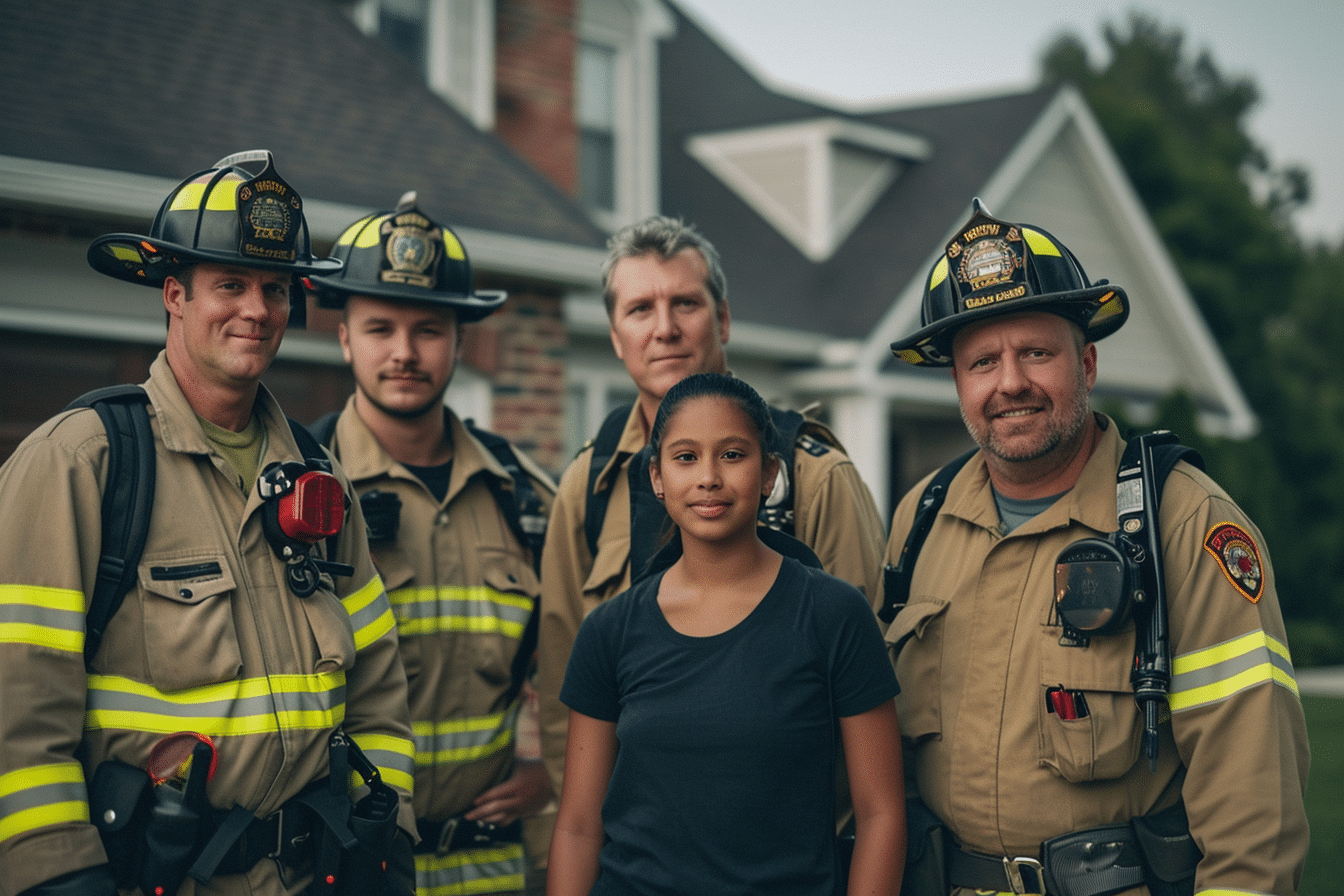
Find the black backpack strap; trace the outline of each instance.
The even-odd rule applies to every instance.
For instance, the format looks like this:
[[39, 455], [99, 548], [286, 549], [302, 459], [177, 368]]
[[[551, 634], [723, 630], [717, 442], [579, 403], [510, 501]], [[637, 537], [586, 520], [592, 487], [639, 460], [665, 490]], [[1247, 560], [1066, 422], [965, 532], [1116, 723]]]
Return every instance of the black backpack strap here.
[[119, 385], [91, 391], [71, 402], [66, 410], [91, 406], [102, 420], [108, 437], [108, 470], [101, 508], [103, 538], [97, 572], [87, 615], [84, 655], [87, 665], [97, 652], [109, 621], [116, 613], [126, 594], [136, 581], [139, 561], [146, 544], [154, 497], [156, 457], [147, 407], [149, 399], [143, 387], [136, 385]]
[[[323, 415], [307, 427], [307, 431], [321, 444], [330, 447], [337, 421], [341, 412], [337, 410]], [[299, 445], [302, 449], [302, 441]]]
[[[484, 477], [497, 504], [520, 543], [529, 550], [534, 568], [540, 577], [540, 561], [547, 523], [542, 501], [508, 440], [498, 435], [476, 427], [471, 419], [463, 422], [472, 436], [483, 444], [513, 479], [513, 490], [510, 494], [495, 476], [488, 475]], [[539, 609], [534, 606], [520, 639], [519, 645], [511, 664], [511, 684], [505, 695], [504, 705], [510, 705], [518, 695], [528, 674], [539, 636]]]
[[883, 606], [878, 615], [884, 623], [891, 623], [908, 601], [914, 567], [919, 553], [945, 498], [952, 479], [979, 449], [975, 447], [941, 468], [929, 482], [919, 500], [911, 527], [896, 565], [886, 565], [883, 572], [884, 596]]
[[596, 556], [598, 541], [607, 510], [610, 486], [600, 491], [596, 491], [597, 478], [613, 457], [633, 405], [623, 405], [614, 409], [605, 419], [592, 443], [593, 447], [586, 492], [586, 504], [584, 522], [585, 536], [591, 558]]
[[539, 574], [541, 553], [545, 538], [547, 520], [543, 510], [543, 502], [518, 459], [514, 449], [508, 440], [494, 433], [476, 427], [473, 421], [467, 419], [464, 424], [472, 436], [476, 438], [507, 471], [513, 482], [513, 490], [510, 494], [496, 477], [486, 476], [486, 481], [500, 509], [518, 540], [531, 554], [534, 568]]

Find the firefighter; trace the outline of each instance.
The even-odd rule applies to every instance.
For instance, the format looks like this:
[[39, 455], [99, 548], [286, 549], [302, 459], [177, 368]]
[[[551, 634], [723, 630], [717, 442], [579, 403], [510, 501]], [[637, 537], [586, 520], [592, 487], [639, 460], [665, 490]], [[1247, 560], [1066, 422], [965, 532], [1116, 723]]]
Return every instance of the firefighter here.
[[[1105, 893], [1295, 893], [1307, 848], [1304, 791], [1309, 759], [1305, 727], [1267, 547], [1252, 521], [1216, 483], [1189, 462], [1176, 462], [1150, 502], [1154, 551], [1129, 558], [1164, 570], [1143, 588], [1122, 588], [1123, 576], [1103, 577], [1095, 566], [1107, 556], [1075, 549], [1133, 532], [1138, 489], [1119, 488], [1126, 446], [1113, 420], [1088, 408], [1097, 373], [1097, 341], [1116, 331], [1129, 317], [1129, 299], [1119, 285], [1088, 281], [1076, 257], [1041, 227], [997, 220], [978, 203], [927, 279], [920, 330], [891, 344], [896, 357], [918, 366], [950, 368], [963, 419], [978, 448], [951, 481], [908, 579], [908, 599], [887, 632], [902, 689], [896, 703], [920, 798], [951, 834], [942, 883], [908, 893], [987, 890], [1093, 896]], [[895, 511], [887, 555], [890, 589], [911, 561], [901, 556], [926, 485], [920, 483]], [[1153, 708], [1150, 737], [1138, 693], [1138, 675], [1170, 669], [1165, 699]], [[1082, 584], [1104, 612], [1070, 616], [1071, 570], [1093, 576]], [[1147, 640], [1158, 625], [1171, 660], [1148, 669]], [[1162, 591], [1168, 611], [1156, 618], [1145, 610]], [[924, 841], [912, 830], [911, 868]]]
[[[416, 849], [417, 891], [422, 895], [521, 893], [525, 886], [524, 832], [533, 865], [543, 865], [550, 825], [534, 816], [551, 801], [551, 788], [539, 755], [534, 692], [527, 681], [535, 643], [534, 608], [540, 593], [537, 565], [555, 485], [543, 470], [502, 438], [463, 421], [443, 400], [460, 356], [465, 327], [502, 307], [504, 292], [474, 291], [467, 250], [452, 229], [426, 216], [412, 191], [393, 210], [367, 216], [347, 227], [332, 250], [347, 266], [337, 273], [312, 278], [319, 304], [342, 309], [339, 340], [357, 387], [338, 417], [317, 426], [367, 503], [374, 560], [388, 588], [407, 671], [416, 750], [415, 810], [421, 839]], [[521, 726], [533, 755], [519, 756], [515, 730]]]
[[[612, 343], [639, 393], [633, 406], [617, 409], [562, 475], [543, 560], [543, 601], [538, 670], [543, 753], [558, 791], [563, 773], [568, 711], [558, 697], [570, 651], [582, 620], [594, 607], [628, 588], [644, 571], [666, 526], [667, 515], [652, 493], [648, 473], [648, 434], [661, 400], [671, 386], [693, 373], [727, 372], [726, 344], [731, 334], [726, 279], [716, 248], [692, 226], [669, 217], [655, 216], [624, 228], [612, 237], [602, 274]], [[854, 585], [873, 603], [879, 589], [883, 525], [871, 494], [849, 457], [826, 427], [795, 412], [775, 409], [773, 415], [783, 438], [775, 449], [785, 462], [761, 513], [762, 522], [796, 537], [814, 551], [826, 571]]]
[[[160, 290], [167, 313], [167, 341], [144, 385], [152, 431], [153, 508], [132, 584], [87, 659], [85, 611], [93, 596], [101, 546], [134, 521], [101, 517], [113, 441], [94, 410], [73, 410], [54, 417], [29, 436], [0, 471], [0, 694], [0, 892], [6, 896], [161, 893], [294, 894], [317, 873], [328, 892], [350, 893], [369, 885], [347, 875], [361, 861], [384, 893], [410, 893], [414, 818], [411, 807], [412, 749], [404, 676], [390, 604], [367, 550], [364, 522], [349, 481], [306, 454], [274, 398], [260, 382], [305, 297], [300, 277], [340, 270], [339, 260], [313, 257], [300, 197], [277, 173], [268, 151], [230, 156], [184, 182], [165, 199], [148, 235], [108, 234], [92, 242], [88, 261], [101, 273]], [[310, 543], [289, 537], [335, 521]], [[351, 792], [350, 771], [360, 772], [367, 787]]]

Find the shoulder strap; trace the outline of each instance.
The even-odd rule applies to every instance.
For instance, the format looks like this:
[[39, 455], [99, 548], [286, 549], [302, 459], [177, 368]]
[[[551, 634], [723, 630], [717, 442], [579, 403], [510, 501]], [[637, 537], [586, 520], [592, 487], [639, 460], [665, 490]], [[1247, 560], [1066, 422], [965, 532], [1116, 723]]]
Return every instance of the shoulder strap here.
[[71, 402], [66, 410], [90, 406], [99, 414], [108, 436], [108, 470], [101, 508], [103, 538], [96, 577], [87, 615], [84, 655], [87, 665], [97, 652], [107, 625], [136, 579], [138, 566], [147, 538], [154, 497], [155, 459], [154, 442], [147, 409], [148, 396], [143, 387], [136, 385], [119, 385], [91, 391]]
[[[485, 476], [486, 483], [514, 534], [529, 551], [534, 569], [540, 577], [540, 560], [545, 537], [547, 520], [543, 512], [543, 504], [508, 440], [494, 433], [476, 427], [472, 420], [465, 420], [464, 424], [470, 433], [485, 446], [510, 475], [513, 481], [513, 492], [508, 494], [495, 476]], [[511, 664], [511, 684], [505, 696], [504, 705], [511, 705], [521, 689], [529, 671], [539, 636], [539, 611], [536, 606], [530, 614]]]
[[598, 477], [614, 455], [626, 422], [633, 406], [626, 404], [613, 409], [604, 421], [592, 443], [593, 447], [586, 492], [586, 502], [584, 522], [585, 536], [591, 558], [596, 556], [598, 541], [607, 510], [610, 485], [599, 492], [595, 492]]
[[947, 491], [953, 478], [976, 452], [976, 448], [968, 451], [941, 468], [928, 483], [918, 503], [912, 525], [896, 565], [886, 565], [883, 572], [884, 601], [878, 617], [885, 623], [890, 623], [907, 602], [915, 563], [940, 508], [945, 500]]
[[[331, 445], [340, 411], [336, 410], [325, 414], [312, 423], [307, 429], [316, 440], [326, 447]], [[299, 446], [302, 447], [302, 441]]]
[[543, 503], [518, 459], [513, 447], [508, 440], [494, 433], [478, 428], [471, 419], [463, 422], [472, 436], [476, 438], [508, 472], [513, 482], [513, 489], [510, 495], [495, 477], [486, 477], [487, 483], [500, 509], [518, 540], [531, 554], [534, 568], [540, 571], [540, 557], [545, 538], [547, 520], [543, 512]]

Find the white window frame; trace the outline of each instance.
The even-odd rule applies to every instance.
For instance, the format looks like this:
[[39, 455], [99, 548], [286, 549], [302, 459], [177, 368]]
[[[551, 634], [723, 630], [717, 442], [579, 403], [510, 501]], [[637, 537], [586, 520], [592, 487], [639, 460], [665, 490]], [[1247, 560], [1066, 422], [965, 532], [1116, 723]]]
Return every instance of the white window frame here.
[[[658, 41], [672, 34], [673, 22], [667, 10], [655, 0], [580, 0], [579, 41], [607, 47], [614, 52], [615, 83], [614, 210], [587, 209], [600, 226], [612, 230], [652, 214], [659, 210], [659, 178]], [[613, 9], [623, 9], [626, 15], [611, 15]]]
[[[495, 8], [493, 0], [429, 0], [427, 7], [425, 81], [433, 91], [451, 104], [482, 130], [493, 130], [495, 117]], [[360, 30], [371, 36], [377, 36], [380, 0], [357, 0], [350, 12], [351, 19]], [[454, 78], [453, 47], [469, 47], [470, 58], [465, 62], [465, 82]]]

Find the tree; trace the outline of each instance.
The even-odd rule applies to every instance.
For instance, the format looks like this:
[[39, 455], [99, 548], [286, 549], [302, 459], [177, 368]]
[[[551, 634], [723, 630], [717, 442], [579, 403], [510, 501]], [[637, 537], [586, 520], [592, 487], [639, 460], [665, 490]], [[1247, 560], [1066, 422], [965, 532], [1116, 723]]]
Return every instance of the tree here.
[[1046, 82], [1073, 81], [1088, 100], [1260, 420], [1260, 435], [1245, 442], [1206, 438], [1196, 432], [1194, 406], [1186, 396], [1174, 395], [1162, 406], [1157, 425], [1173, 429], [1202, 451], [1211, 473], [1257, 522], [1270, 547], [1295, 659], [1301, 665], [1344, 661], [1344, 382], [1334, 363], [1344, 349], [1344, 328], [1333, 295], [1344, 274], [1344, 247], [1305, 250], [1292, 228], [1291, 216], [1310, 195], [1310, 178], [1301, 168], [1274, 168], [1267, 153], [1249, 136], [1244, 120], [1260, 96], [1250, 78], [1226, 78], [1207, 51], [1188, 59], [1180, 30], [1164, 28], [1150, 16], [1133, 13], [1125, 30], [1108, 23], [1103, 32], [1110, 59], [1094, 66], [1084, 43], [1074, 35], [1061, 36], [1044, 55], [1041, 68]]

